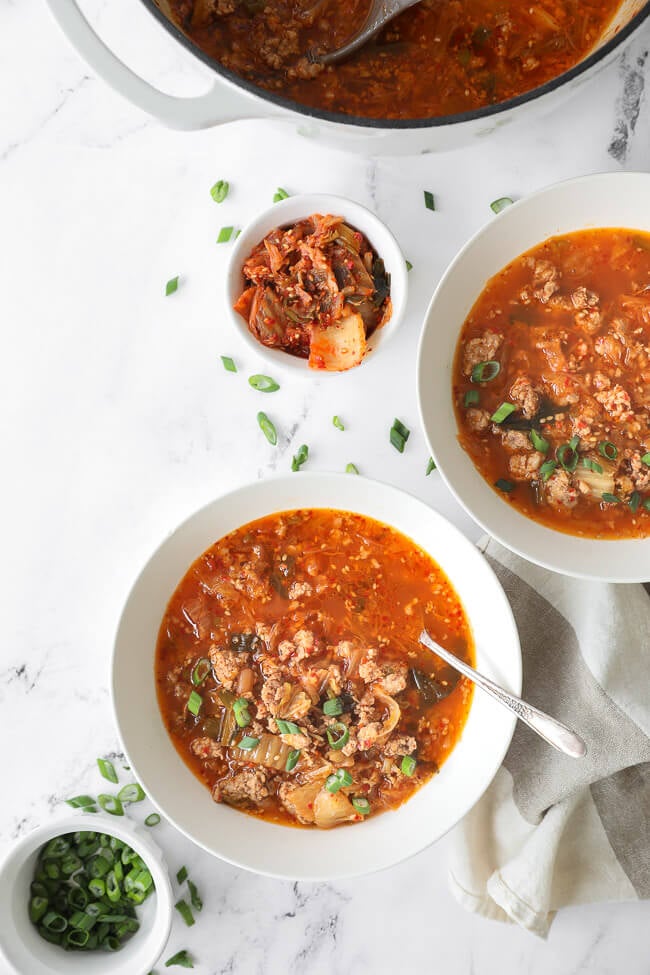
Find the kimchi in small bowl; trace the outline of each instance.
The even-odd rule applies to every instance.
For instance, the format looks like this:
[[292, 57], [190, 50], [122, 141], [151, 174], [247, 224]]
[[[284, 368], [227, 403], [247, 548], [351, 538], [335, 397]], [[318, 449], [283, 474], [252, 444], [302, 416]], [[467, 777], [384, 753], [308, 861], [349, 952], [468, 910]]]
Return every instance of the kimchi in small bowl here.
[[322, 194], [309, 194], [286, 198], [259, 215], [238, 237], [231, 254], [226, 279], [226, 314], [246, 344], [269, 361], [270, 367], [288, 369], [305, 375], [347, 371], [363, 363], [395, 332], [404, 315], [407, 297], [407, 266], [398, 243], [386, 225], [368, 209], [346, 198]]

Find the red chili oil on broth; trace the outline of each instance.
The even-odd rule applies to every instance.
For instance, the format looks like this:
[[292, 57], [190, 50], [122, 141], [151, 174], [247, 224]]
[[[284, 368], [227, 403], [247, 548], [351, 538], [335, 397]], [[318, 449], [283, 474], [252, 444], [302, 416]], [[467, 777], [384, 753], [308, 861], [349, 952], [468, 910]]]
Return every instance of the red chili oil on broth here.
[[473, 663], [473, 641], [465, 612], [449, 581], [436, 563], [408, 538], [388, 526], [361, 515], [326, 509], [306, 509], [279, 513], [251, 522], [212, 545], [190, 568], [170, 600], [159, 632], [155, 668], [160, 711], [176, 750], [216, 800], [277, 823], [325, 828], [360, 821], [401, 804], [437, 771], [453, 749], [466, 722], [473, 686], [417, 643], [423, 625], [444, 646]]

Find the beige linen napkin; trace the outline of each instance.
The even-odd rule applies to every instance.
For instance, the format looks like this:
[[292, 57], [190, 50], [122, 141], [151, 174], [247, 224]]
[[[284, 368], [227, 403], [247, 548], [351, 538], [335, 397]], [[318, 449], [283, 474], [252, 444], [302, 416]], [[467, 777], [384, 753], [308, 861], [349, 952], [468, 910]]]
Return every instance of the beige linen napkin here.
[[511, 603], [520, 634], [523, 657], [523, 697], [576, 730], [587, 741], [588, 757], [577, 762], [558, 753], [519, 722], [504, 763], [485, 795], [453, 832], [450, 878], [451, 891], [465, 908], [493, 919], [515, 922], [541, 936], [546, 936], [556, 911], [566, 905], [650, 897], [650, 597], [642, 585], [618, 585], [570, 579], [530, 564], [486, 537], [479, 545], [498, 576]]

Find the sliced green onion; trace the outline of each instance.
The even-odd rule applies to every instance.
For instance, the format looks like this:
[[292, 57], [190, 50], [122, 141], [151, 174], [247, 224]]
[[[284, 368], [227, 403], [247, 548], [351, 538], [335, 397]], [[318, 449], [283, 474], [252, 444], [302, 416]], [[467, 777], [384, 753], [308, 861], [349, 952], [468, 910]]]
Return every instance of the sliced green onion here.
[[500, 363], [495, 360], [488, 360], [474, 365], [471, 372], [471, 381], [483, 383], [492, 381], [497, 377], [501, 369]]
[[510, 493], [514, 488], [514, 483], [506, 479], [500, 478], [494, 483], [497, 488], [505, 493]]
[[180, 886], [184, 883], [188, 876], [188, 872], [186, 867], [182, 866], [177, 872], [176, 877], [177, 882]]
[[167, 281], [165, 291], [165, 295], [169, 296], [176, 292], [178, 288], [179, 277], [178, 275]]
[[160, 814], [154, 812], [150, 814], [145, 818], [144, 822], [147, 827], [153, 827], [159, 824], [161, 820]]
[[431, 473], [437, 469], [434, 459], [431, 456], [428, 461], [425, 476], [429, 476]]
[[641, 457], [641, 460], [645, 465], [650, 466], [650, 452], [648, 452]]
[[643, 502], [643, 506], [645, 510], [650, 511], [650, 498], [646, 498]]
[[549, 459], [542, 464], [540, 468], [540, 473], [544, 482], [548, 480], [557, 467], [557, 460]]
[[433, 193], [425, 189], [424, 194], [424, 200], [426, 208], [432, 211], [436, 210], [435, 209], [435, 201]]
[[569, 446], [574, 450], [576, 450], [580, 444], [580, 439], [579, 435], [574, 435], [569, 442]]
[[238, 744], [239, 749], [245, 751], [254, 749], [259, 743], [260, 739], [256, 737], [244, 736]]
[[66, 919], [60, 914], [54, 911], [49, 911], [44, 916], [42, 922], [44, 927], [49, 931], [56, 933], [61, 933], [66, 930], [68, 924]]
[[60, 858], [70, 851], [70, 844], [64, 836], [52, 838], [45, 848], [43, 855], [46, 858]]
[[301, 752], [299, 749], [292, 749], [289, 753], [285, 765], [285, 771], [289, 772], [294, 769], [299, 759]]
[[598, 474], [603, 474], [603, 468], [600, 464], [588, 457], [582, 457], [582, 466], [587, 469], [591, 470]]
[[195, 921], [190, 907], [184, 899], [180, 899], [174, 906], [179, 913], [188, 927], [194, 925]]
[[473, 389], [466, 391], [464, 398], [464, 406], [468, 407], [474, 404], [478, 404], [480, 401], [480, 394], [478, 390]]
[[501, 423], [514, 412], [516, 411], [516, 407], [512, 404], [507, 402], [503, 402], [492, 415], [490, 418], [491, 421], [497, 424]]
[[544, 454], [548, 452], [550, 445], [549, 441], [538, 433], [535, 429], [531, 429], [529, 436], [532, 443], [535, 449], [536, 450]]
[[636, 514], [641, 502], [641, 496], [638, 491], [634, 491], [630, 497], [629, 502], [629, 506], [633, 514]]
[[408, 260], [405, 261], [407, 272], [409, 272], [413, 267], [412, 263]]
[[613, 461], [617, 458], [618, 451], [614, 443], [607, 441], [601, 441], [598, 445], [598, 449], [601, 455], [608, 460]]
[[335, 722], [326, 729], [327, 736], [330, 747], [334, 750], [340, 750], [348, 743], [350, 736], [349, 728], [342, 722]]
[[85, 795], [81, 795], [65, 800], [67, 804], [73, 808], [85, 808], [95, 805], [95, 801], [92, 797]]
[[195, 884], [188, 878], [188, 888], [190, 895], [191, 906], [197, 911], [201, 911], [203, 907], [202, 899]]
[[207, 658], [200, 658], [192, 671], [191, 678], [192, 684], [196, 687], [202, 684], [211, 672], [211, 661]]
[[399, 419], [395, 418], [389, 434], [390, 443], [402, 454], [405, 446], [410, 436], [410, 431]]
[[322, 709], [323, 713], [328, 716], [337, 716], [343, 713], [344, 709], [342, 699], [339, 697], [334, 697], [324, 702]]
[[34, 924], [38, 923], [45, 915], [48, 909], [48, 899], [44, 897], [36, 896], [31, 899], [29, 911], [30, 919]]
[[217, 243], [222, 243], [229, 242], [233, 234], [234, 228], [231, 226], [221, 227], [217, 239]]
[[229, 191], [229, 182], [224, 180], [218, 180], [211, 188], [210, 193], [213, 200], [217, 203], [222, 203], [226, 198]]
[[296, 454], [292, 457], [291, 470], [295, 472], [299, 471], [300, 469], [308, 459], [309, 449], [307, 445], [303, 443], [299, 448]]
[[88, 888], [92, 895], [99, 899], [105, 895], [105, 881], [100, 877], [94, 877], [89, 881]]
[[362, 797], [352, 797], [351, 802], [356, 811], [361, 815], [364, 816], [368, 815], [371, 811], [371, 807], [369, 802], [366, 798]]
[[165, 963], [165, 967], [178, 966], [193, 969], [194, 967], [193, 959], [187, 950], [181, 950], [169, 958]]
[[225, 370], [235, 374], [238, 370], [234, 361], [231, 357], [222, 355], [220, 358], [223, 364]]
[[346, 464], [345, 473], [359, 475], [359, 471], [355, 464], [351, 463]]
[[402, 758], [402, 761], [400, 767], [401, 772], [406, 776], [411, 777], [414, 773], [416, 766], [416, 761], [411, 755], [407, 755]]
[[296, 723], [282, 719], [276, 718], [276, 724], [281, 734], [301, 734], [301, 729]]
[[328, 776], [325, 782], [325, 789], [331, 793], [336, 793], [343, 787], [347, 787], [351, 785], [353, 781], [352, 776], [347, 769], [340, 768], [334, 773]]
[[513, 201], [510, 197], [502, 197], [495, 200], [490, 203], [490, 207], [495, 214], [499, 213], [508, 206], [512, 205]]
[[345, 427], [339, 416], [335, 415], [332, 420], [333, 425], [340, 431], [344, 431]]
[[277, 434], [275, 426], [264, 412], [258, 412], [257, 417], [257, 421], [260, 428], [264, 434], [268, 442], [272, 445], [277, 445]]
[[232, 708], [237, 725], [242, 728], [246, 727], [251, 723], [252, 719], [249, 710], [249, 703], [247, 699], [242, 697], [237, 699], [233, 704]]
[[250, 386], [258, 391], [270, 393], [276, 391], [280, 388], [279, 384], [271, 377], [261, 374], [256, 374], [251, 376], [250, 376], [248, 381]]
[[202, 705], [202, 697], [194, 689], [190, 694], [187, 704], [187, 710], [195, 716], [198, 716]]
[[289, 195], [285, 189], [278, 187], [273, 197], [273, 202], [276, 203], [288, 198]]
[[115, 815], [122, 816], [124, 812], [121, 801], [112, 795], [102, 794], [98, 796], [97, 801], [102, 810], [110, 814]]
[[103, 777], [112, 783], [118, 783], [118, 777], [113, 764], [109, 759], [98, 758], [97, 763], [100, 772]]
[[557, 459], [561, 465], [567, 472], [571, 473], [575, 471], [579, 460], [579, 456], [577, 451], [571, 442], [561, 445], [557, 448], [556, 453]]
[[608, 492], [606, 492], [601, 495], [603, 501], [607, 503], [614, 504], [621, 503], [621, 499], [614, 495]]
[[146, 798], [145, 793], [139, 783], [129, 783], [119, 790], [117, 797], [122, 803], [137, 803]]

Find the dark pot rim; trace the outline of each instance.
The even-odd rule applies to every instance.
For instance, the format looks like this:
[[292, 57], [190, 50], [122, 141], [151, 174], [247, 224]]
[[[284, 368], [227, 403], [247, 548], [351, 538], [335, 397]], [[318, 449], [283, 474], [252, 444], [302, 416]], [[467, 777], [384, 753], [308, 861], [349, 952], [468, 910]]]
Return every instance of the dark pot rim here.
[[629, 39], [650, 15], [650, 0], [605, 44], [569, 70], [543, 84], [519, 96], [491, 105], [470, 111], [451, 115], [413, 119], [379, 119], [362, 117], [310, 107], [284, 96], [260, 87], [238, 75], [207, 54], [161, 11], [155, 0], [141, 0], [150, 12], [185, 48], [211, 68], [214, 72], [244, 91], [262, 99], [270, 104], [302, 116], [347, 126], [353, 126], [384, 131], [416, 130], [445, 127], [494, 117], [551, 93], [590, 71]]

